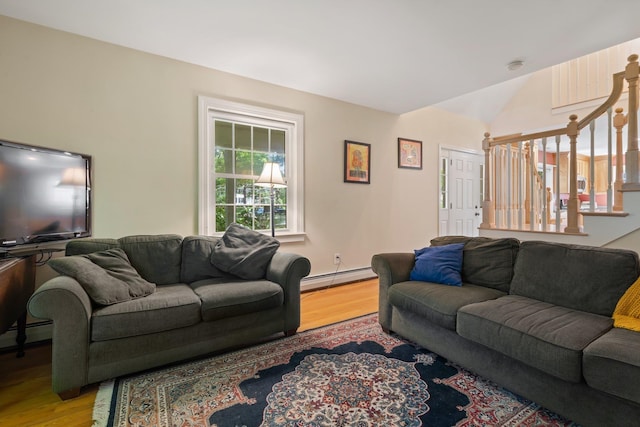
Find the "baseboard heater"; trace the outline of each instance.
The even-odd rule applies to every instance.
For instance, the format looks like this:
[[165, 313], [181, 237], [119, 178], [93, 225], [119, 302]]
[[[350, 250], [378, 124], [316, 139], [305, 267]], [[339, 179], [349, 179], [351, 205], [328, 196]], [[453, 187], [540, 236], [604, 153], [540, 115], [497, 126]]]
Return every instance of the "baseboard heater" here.
[[[26, 336], [27, 334], [26, 344], [31, 343], [50, 340], [52, 336], [52, 321], [40, 321], [42, 322], [28, 323], [26, 327]], [[5, 333], [0, 336], [0, 350], [4, 351], [10, 349], [17, 348], [16, 338], [17, 336], [17, 329], [14, 325]], [[24, 350], [28, 354], [28, 348]]]
[[361, 267], [363, 268], [352, 269], [339, 272], [322, 274], [307, 277], [302, 279], [301, 284], [301, 291], [308, 291], [319, 288], [323, 288], [346, 283], [369, 279], [377, 277], [370, 267]]

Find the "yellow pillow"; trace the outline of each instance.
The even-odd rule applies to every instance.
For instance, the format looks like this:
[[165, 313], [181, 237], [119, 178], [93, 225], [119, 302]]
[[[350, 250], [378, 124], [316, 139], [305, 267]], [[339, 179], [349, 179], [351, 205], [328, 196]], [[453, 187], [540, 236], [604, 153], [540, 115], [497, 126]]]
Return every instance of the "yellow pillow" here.
[[614, 327], [627, 329], [640, 332], [640, 278], [638, 278], [627, 290], [618, 302], [613, 314]]

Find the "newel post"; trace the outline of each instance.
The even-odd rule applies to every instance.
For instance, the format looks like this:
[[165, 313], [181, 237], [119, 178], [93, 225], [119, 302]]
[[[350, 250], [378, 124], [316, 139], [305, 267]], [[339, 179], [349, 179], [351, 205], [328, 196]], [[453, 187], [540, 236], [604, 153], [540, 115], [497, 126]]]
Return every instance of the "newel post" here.
[[564, 231], [567, 233], [579, 233], [580, 231], [578, 223], [578, 210], [579, 204], [577, 192], [577, 137], [579, 133], [577, 118], [577, 115], [574, 114], [570, 116], [570, 121], [567, 127], [567, 135], [570, 139], [570, 176], [569, 178], [570, 192], [567, 209], [567, 226]]
[[616, 108], [616, 114], [613, 119], [613, 125], [616, 129], [616, 152], [615, 156], [616, 166], [616, 175], [614, 183], [614, 198], [613, 211], [623, 211], [623, 199], [621, 191], [623, 186], [623, 160], [624, 154], [622, 145], [623, 141], [622, 130], [627, 123], [627, 118], [623, 113], [623, 108]]
[[495, 207], [492, 201], [492, 190], [491, 192], [492, 179], [494, 175], [493, 166], [491, 160], [490, 132], [485, 132], [482, 147], [485, 154], [484, 183], [484, 194], [482, 206], [483, 219], [479, 228], [484, 229], [491, 229], [495, 228]]
[[638, 55], [635, 54], [628, 57], [628, 63], [625, 70], [625, 78], [628, 83], [629, 89], [628, 93], [629, 107], [627, 116], [628, 126], [627, 132], [628, 136], [628, 140], [626, 158], [626, 181], [623, 187], [636, 189], [640, 186], [639, 182], [638, 167], [639, 163], [638, 138], [638, 80], [640, 73], [640, 67], [638, 61]]

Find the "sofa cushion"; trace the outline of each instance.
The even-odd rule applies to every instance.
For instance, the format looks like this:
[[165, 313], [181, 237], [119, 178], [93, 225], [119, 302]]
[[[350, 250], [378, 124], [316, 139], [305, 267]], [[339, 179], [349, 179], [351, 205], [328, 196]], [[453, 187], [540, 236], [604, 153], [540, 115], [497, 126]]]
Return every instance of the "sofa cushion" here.
[[119, 245], [127, 254], [132, 265], [146, 280], [161, 285], [180, 283], [180, 274], [182, 250], [182, 237], [177, 235], [167, 234], [169, 235], [143, 235], [129, 236], [118, 239]]
[[389, 302], [392, 306], [415, 313], [438, 325], [454, 331], [456, 327], [456, 315], [459, 308], [468, 304], [497, 298], [507, 294], [497, 290], [465, 283], [460, 287], [450, 286], [418, 281], [407, 281], [398, 283], [390, 287], [388, 295]]
[[612, 328], [612, 318], [579, 311], [516, 295], [509, 295], [498, 299], [467, 305], [459, 309], [456, 330], [463, 337], [488, 347], [563, 380], [576, 383], [582, 380], [582, 351], [586, 346]]
[[462, 282], [491, 287], [508, 293], [513, 274], [513, 270], [520, 243], [516, 238], [501, 238], [495, 239], [484, 237], [450, 236], [441, 236], [431, 240], [431, 246], [439, 246], [454, 243], [464, 243], [462, 271]]
[[527, 241], [521, 243], [514, 269], [514, 276], [510, 290], [511, 294], [524, 296], [574, 309], [606, 316], [611, 316], [619, 299], [640, 274], [640, 265], [637, 254], [631, 250], [616, 249], [535, 241]]
[[268, 265], [279, 246], [279, 242], [275, 239], [235, 223], [232, 223], [215, 245], [211, 257], [211, 263], [221, 270], [247, 280], [264, 279]]
[[211, 263], [211, 257], [213, 249], [219, 238], [207, 236], [188, 236], [183, 239], [182, 246], [182, 255], [181, 278], [181, 283], [190, 283], [201, 280], [228, 276]]
[[447, 285], [458, 286], [462, 285], [461, 273], [462, 263], [462, 251], [464, 244], [460, 243], [436, 247], [426, 247], [415, 251], [415, 263], [410, 275], [410, 280], [432, 282]]
[[192, 283], [191, 287], [202, 301], [202, 320], [208, 321], [237, 316], [279, 307], [284, 303], [284, 292], [280, 285], [266, 280], [248, 281], [230, 281], [226, 279], [209, 279]]
[[584, 377], [587, 384], [591, 387], [640, 404], [640, 333], [624, 329], [614, 328], [588, 345], [584, 351], [583, 360]]
[[156, 292], [144, 298], [124, 302], [96, 309], [93, 313], [91, 324], [91, 341], [101, 341], [150, 334], [194, 325], [201, 321], [200, 310], [200, 300], [190, 287], [184, 284], [174, 284], [157, 287]]
[[121, 249], [116, 248], [103, 251], [94, 252], [84, 255], [77, 255], [51, 259], [47, 264], [58, 273], [75, 278], [87, 293], [90, 299], [98, 305], [108, 305], [146, 296], [154, 292], [156, 287], [153, 283], [145, 281], [130, 264], [125, 252]]

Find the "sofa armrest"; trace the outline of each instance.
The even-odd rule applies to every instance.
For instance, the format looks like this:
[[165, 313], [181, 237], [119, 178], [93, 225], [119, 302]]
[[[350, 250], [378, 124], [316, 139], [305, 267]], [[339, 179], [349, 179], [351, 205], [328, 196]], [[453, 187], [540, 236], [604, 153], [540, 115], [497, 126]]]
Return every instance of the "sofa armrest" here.
[[378, 276], [379, 282], [379, 321], [384, 330], [391, 330], [391, 317], [392, 313], [388, 300], [388, 290], [393, 284], [409, 280], [410, 274], [415, 262], [415, 256], [412, 251], [411, 253], [389, 253], [377, 254], [373, 256], [371, 261], [372, 269]]
[[281, 285], [284, 291], [285, 321], [283, 332], [288, 332], [295, 331], [300, 325], [300, 281], [310, 273], [310, 261], [306, 258], [297, 254], [282, 252], [276, 252], [267, 268], [266, 279]]
[[58, 394], [79, 388], [87, 382], [90, 335], [90, 323], [92, 311], [92, 304], [87, 294], [76, 280], [67, 276], [59, 276], [51, 279], [38, 288], [31, 297], [28, 304], [29, 313], [33, 316], [38, 318], [49, 319], [53, 321], [52, 347], [52, 390]]

